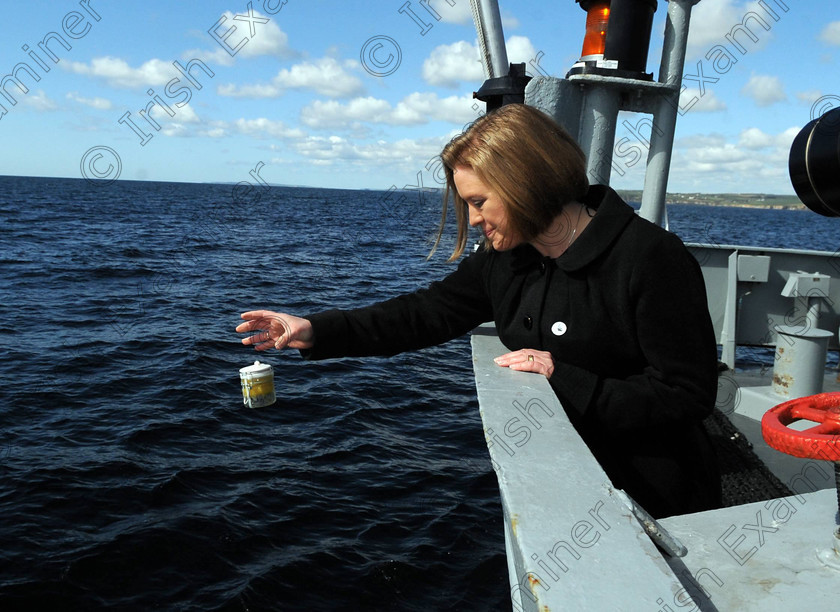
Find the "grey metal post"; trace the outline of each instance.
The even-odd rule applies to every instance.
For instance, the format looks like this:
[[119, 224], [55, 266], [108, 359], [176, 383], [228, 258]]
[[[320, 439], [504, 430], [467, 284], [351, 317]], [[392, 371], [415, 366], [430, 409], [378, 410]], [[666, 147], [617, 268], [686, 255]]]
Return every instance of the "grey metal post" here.
[[737, 300], [737, 272], [738, 250], [736, 249], [728, 257], [726, 290], [724, 319], [721, 334], [721, 340], [722, 350], [721, 361], [727, 365], [730, 369], [734, 370], [735, 366], [736, 338]]
[[487, 79], [506, 76], [510, 69], [507, 56], [498, 2], [494, 0], [470, 0], [482, 55], [482, 61]]
[[659, 81], [671, 87], [669, 91], [662, 93], [655, 110], [640, 213], [641, 216], [657, 224], [662, 226], [677, 115], [679, 110], [679, 98], [683, 73], [691, 10], [700, 0], [669, 0]]
[[609, 87], [597, 85], [593, 87], [584, 87], [579, 137], [579, 143], [587, 157], [587, 174], [591, 184], [609, 184], [610, 177], [619, 103], [617, 92]]

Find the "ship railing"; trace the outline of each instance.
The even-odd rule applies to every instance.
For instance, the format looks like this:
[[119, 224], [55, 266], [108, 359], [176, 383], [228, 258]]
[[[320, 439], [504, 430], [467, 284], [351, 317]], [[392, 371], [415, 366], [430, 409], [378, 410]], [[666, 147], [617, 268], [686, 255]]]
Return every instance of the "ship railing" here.
[[507, 351], [491, 324], [472, 331], [472, 351], [478, 401], [491, 461], [497, 476], [503, 515], [511, 599], [513, 612], [556, 610], [760, 610], [800, 608], [828, 609], [833, 602], [840, 573], [821, 562], [814, 551], [827, 550], [829, 555], [837, 508], [836, 492], [813, 487], [811, 477], [824, 467], [812, 460], [791, 483], [792, 496], [699, 513], [661, 519], [655, 527], [683, 550], [675, 554], [657, 546], [631, 508], [625, 493], [615, 488], [572, 425], [544, 376], [497, 367], [492, 358]]
[[[628, 601], [648, 603], [655, 610], [657, 600], [669, 601], [684, 587], [633, 514], [621, 492], [615, 489], [605, 472], [578, 435], [544, 376], [497, 367], [492, 358], [506, 352], [491, 324], [473, 331], [472, 345], [477, 394], [492, 465], [497, 475], [504, 517], [505, 538], [513, 610], [593, 610], [624, 609]], [[608, 577], [609, 588], [597, 588], [591, 577]]]

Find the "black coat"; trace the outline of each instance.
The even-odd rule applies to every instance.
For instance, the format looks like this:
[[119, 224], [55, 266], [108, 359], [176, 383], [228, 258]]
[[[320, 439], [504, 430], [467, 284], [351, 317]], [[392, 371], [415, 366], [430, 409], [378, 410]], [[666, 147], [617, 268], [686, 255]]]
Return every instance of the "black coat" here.
[[527, 348], [551, 351], [556, 367], [549, 381], [570, 418], [616, 486], [624, 489], [655, 517], [715, 508], [720, 502], [720, 480], [713, 451], [701, 423], [714, 406], [717, 387], [716, 342], [706, 302], [705, 288], [698, 264], [676, 236], [641, 218], [608, 187], [592, 186], [585, 202], [598, 213], [563, 255], [551, 261], [527, 244], [505, 252], [482, 251], [465, 258], [451, 275], [425, 289], [361, 309], [319, 313], [308, 317], [314, 327], [315, 347], [302, 355], [311, 359], [344, 356], [388, 355], [438, 344], [463, 335], [484, 321], [495, 321], [500, 339], [511, 350]]

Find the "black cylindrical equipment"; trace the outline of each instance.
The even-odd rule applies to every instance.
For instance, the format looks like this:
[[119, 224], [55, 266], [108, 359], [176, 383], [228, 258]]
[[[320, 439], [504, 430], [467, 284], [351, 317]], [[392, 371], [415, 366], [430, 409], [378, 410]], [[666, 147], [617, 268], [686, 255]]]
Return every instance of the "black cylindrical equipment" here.
[[657, 0], [576, 0], [588, 14], [591, 8], [600, 11], [607, 4], [608, 15], [604, 40], [603, 58], [599, 61], [594, 61], [587, 55], [573, 67], [569, 74], [598, 74], [617, 77], [651, 79], [653, 75], [645, 73], [654, 13], [657, 7]]
[[610, 4], [610, 11], [609, 22], [605, 44], [604, 58], [608, 60], [612, 59], [617, 60], [619, 70], [642, 73], [646, 68], [654, 12], [657, 7], [657, 0], [612, 0]]
[[791, 182], [798, 197], [809, 209], [822, 215], [831, 217], [840, 216], [840, 108], [835, 108], [808, 123], [795, 138], [792, 144], [789, 157], [789, 171]]

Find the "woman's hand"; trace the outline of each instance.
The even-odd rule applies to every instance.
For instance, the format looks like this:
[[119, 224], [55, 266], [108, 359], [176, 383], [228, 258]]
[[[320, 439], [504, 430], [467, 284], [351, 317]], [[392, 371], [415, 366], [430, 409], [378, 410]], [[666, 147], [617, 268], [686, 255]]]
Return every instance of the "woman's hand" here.
[[554, 370], [554, 362], [553, 357], [550, 352], [531, 349], [523, 349], [505, 354], [494, 359], [495, 363], [503, 367], [508, 367], [514, 370], [539, 373], [544, 375], [546, 378], [550, 378]]
[[314, 333], [309, 320], [284, 313], [279, 313], [267, 310], [258, 310], [242, 313], [241, 318], [247, 321], [236, 327], [236, 332], [256, 332], [242, 340], [243, 345], [253, 345], [256, 350], [261, 351], [271, 348], [282, 349], [286, 347], [297, 349], [305, 349], [312, 348], [314, 341]]

